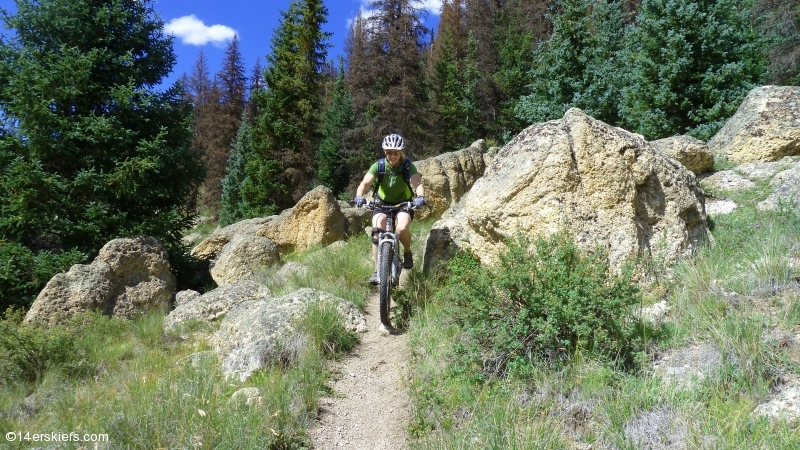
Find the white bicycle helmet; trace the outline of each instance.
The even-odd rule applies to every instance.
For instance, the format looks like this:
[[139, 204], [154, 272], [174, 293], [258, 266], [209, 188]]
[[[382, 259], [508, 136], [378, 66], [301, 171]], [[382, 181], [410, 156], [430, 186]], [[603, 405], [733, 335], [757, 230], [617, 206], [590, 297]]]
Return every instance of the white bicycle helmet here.
[[404, 150], [404, 141], [402, 137], [396, 134], [390, 134], [385, 137], [382, 144], [382, 148], [385, 150]]

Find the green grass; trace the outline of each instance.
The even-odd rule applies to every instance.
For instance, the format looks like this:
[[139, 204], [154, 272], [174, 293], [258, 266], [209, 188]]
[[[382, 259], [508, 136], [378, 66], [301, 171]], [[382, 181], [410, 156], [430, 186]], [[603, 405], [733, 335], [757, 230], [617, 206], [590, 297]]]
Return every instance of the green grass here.
[[201, 237], [195, 241], [198, 243], [212, 234], [219, 226], [219, 221], [208, 219], [212, 217], [212, 213], [210, 209], [205, 209], [199, 213], [198, 218], [202, 217], [207, 218], [190, 229], [184, 232], [185, 235], [189, 235], [197, 232]]
[[[411, 318], [409, 329], [413, 358], [409, 385], [412, 401], [411, 448], [463, 449], [468, 448], [583, 448], [693, 448], [724, 449], [752, 448], [777, 449], [800, 448], [800, 423], [754, 416], [754, 407], [766, 401], [786, 377], [800, 375], [800, 362], [791, 359], [790, 351], [767, 336], [776, 327], [795, 335], [800, 334], [800, 269], [791, 262], [800, 259], [800, 215], [795, 208], [761, 212], [756, 205], [770, 193], [766, 180], [750, 191], [714, 193], [735, 200], [739, 206], [732, 214], [715, 217], [711, 221], [715, 244], [702, 247], [693, 259], [665, 267], [649, 268], [672, 276], [649, 280], [643, 293], [647, 305], [664, 298], [671, 308], [667, 322], [648, 337], [645, 356], [638, 366], [623, 368], [578, 351], [564, 364], [542, 363], [525, 377], [491, 375], [475, 358], [465, 358], [476, 351], [470, 335], [455, 315], [446, 295], [429, 296], [427, 292], [440, 290], [423, 284], [409, 298], [422, 306]], [[665, 353], [703, 341], [720, 352], [721, 365], [701, 381], [685, 386], [665, 383], [650, 370], [650, 363]]]
[[[97, 448], [301, 449], [311, 446], [306, 431], [317, 414], [319, 397], [329, 391], [326, 360], [342, 356], [358, 342], [358, 336], [346, 330], [331, 305], [316, 305], [295, 325], [303, 334], [303, 344], [291, 364], [259, 371], [245, 382], [226, 378], [220, 371], [219, 362], [206, 338], [214, 332], [217, 325], [200, 322], [188, 323], [172, 334], [163, 331], [163, 314], [151, 314], [126, 322], [90, 313], [63, 326], [46, 330], [22, 325], [19, 311], [0, 323], [0, 429], [42, 433], [57, 430], [108, 435], [107, 443], [99, 443]], [[289, 276], [277, 283], [273, 278], [277, 267], [259, 274], [277, 296], [305, 287], [317, 288], [348, 300], [363, 308], [371, 288], [366, 282], [373, 268], [369, 258], [370, 241], [361, 233], [341, 245], [307, 250], [286, 257], [307, 267], [307, 271]], [[422, 240], [433, 220], [414, 224], [414, 251], [421, 256]], [[259, 395], [251, 402], [231, 400], [241, 388], [257, 388]], [[4, 443], [2, 448], [31, 449], [31, 441]], [[61, 443], [58, 448], [74, 449], [86, 448], [83, 443]]]
[[[227, 378], [220, 372], [218, 360], [205, 338], [215, 331], [215, 324], [189, 323], [178, 332], [164, 333], [162, 314], [145, 315], [129, 322], [91, 314], [62, 327], [42, 329], [22, 325], [19, 312], [0, 322], [0, 396], [0, 429], [42, 433], [54, 430], [108, 435], [108, 442], [97, 448], [168, 448], [297, 449], [311, 446], [305, 431], [317, 414], [319, 397], [329, 391], [326, 360], [342, 356], [358, 342], [358, 335], [345, 330], [338, 315], [330, 305], [316, 305], [295, 326], [303, 333], [302, 344], [292, 364], [261, 370], [245, 382]], [[320, 289], [350, 300], [362, 307], [369, 291], [366, 281], [371, 271], [368, 261], [369, 241], [365, 236], [357, 236], [340, 247], [316, 249], [291, 256], [309, 268], [305, 275], [290, 277], [287, 282], [273, 287], [277, 296], [304, 286]], [[249, 404], [231, 399], [241, 388], [258, 388], [259, 396]], [[3, 443], [3, 448], [31, 449], [31, 442]], [[62, 443], [59, 448], [85, 448], [82, 443]], [[34, 361], [32, 376], [25, 376], [25, 368], [28, 360]]]
[[256, 279], [271, 288], [274, 295], [283, 295], [301, 288], [311, 288], [325, 291], [352, 302], [362, 309], [370, 288], [367, 281], [373, 269], [369, 257], [369, 240], [362, 232], [339, 246], [316, 248], [284, 256], [284, 261], [296, 262], [305, 267], [304, 271], [291, 273], [283, 279], [275, 279], [280, 267], [267, 267], [258, 272]]
[[[75, 347], [84, 350], [77, 356], [92, 369], [77, 373], [64, 370], [64, 365], [49, 367], [33, 383], [22, 379], [5, 379], [0, 392], [0, 429], [41, 433], [57, 430], [108, 435], [108, 448], [257, 448], [302, 448], [309, 443], [304, 431], [316, 414], [318, 398], [326, 389], [327, 373], [324, 367], [325, 357], [347, 349], [354, 343], [354, 337], [342, 331], [326, 308], [319, 308], [302, 325], [310, 328], [319, 327], [313, 335], [314, 344], [301, 353], [293, 367], [278, 367], [260, 372], [244, 383], [226, 379], [219, 369], [217, 358], [205, 343], [164, 338], [161, 315], [150, 315], [128, 322], [93, 316], [87, 318], [80, 335], [75, 333]], [[261, 391], [260, 400], [251, 404], [231, 400], [233, 393], [244, 387], [255, 387]], [[31, 448], [30, 442], [15, 442], [4, 448]], [[67, 443], [58, 448], [85, 448], [79, 443]]]
[[[715, 243], [699, 250], [694, 259], [666, 267], [650, 261], [651, 269], [673, 276], [652, 280], [643, 293], [647, 305], [665, 298], [672, 309], [665, 325], [647, 337], [644, 355], [635, 365], [621, 366], [579, 350], [557, 364], [541, 363], [515, 377], [492, 374], [474, 354], [475, 344], [441, 292], [446, 273], [421, 273], [423, 240], [434, 221], [420, 221], [413, 224], [416, 264], [396, 296], [395, 321], [408, 332], [413, 360], [408, 385], [412, 403], [409, 449], [497, 449], [638, 448], [779, 449], [800, 448], [799, 424], [753, 416], [753, 409], [768, 398], [786, 376], [800, 374], [799, 364], [785, 347], [766, 336], [776, 326], [794, 335], [800, 333], [799, 269], [791, 263], [800, 257], [800, 215], [790, 208], [774, 212], [760, 212], [755, 206], [767, 195], [767, 184], [761, 183], [747, 193], [720, 193], [740, 204], [732, 214], [712, 218]], [[13, 317], [2, 322], [0, 354], [0, 429], [43, 433], [53, 431], [109, 434], [109, 440], [96, 448], [174, 448], [297, 449], [310, 447], [306, 431], [317, 414], [319, 397], [329, 391], [326, 361], [348, 352], [357, 337], [345, 331], [328, 308], [315, 308], [298, 326], [305, 330], [307, 342], [291, 365], [261, 370], [245, 382], [224, 378], [210, 344], [201, 338], [214, 332], [214, 325], [190, 324], [180, 333], [165, 334], [158, 313], [127, 322], [90, 315], [63, 328], [40, 330], [24, 328]], [[327, 291], [363, 307], [371, 291], [365, 282], [372, 270], [367, 236], [359, 234], [340, 246], [308, 250], [286, 258], [308, 268], [279, 282], [274, 279], [276, 268], [266, 270], [260, 275], [277, 296], [305, 286]], [[666, 352], [700, 342], [714, 346], [722, 355], [720, 368], [703, 380], [688, 387], [666, 384], [649, 369], [650, 362]], [[13, 352], [33, 357], [33, 372], [19, 372]], [[241, 388], [256, 388], [258, 395], [249, 402], [231, 400]], [[31, 442], [4, 443], [4, 448], [32, 449]], [[58, 448], [87, 448], [81, 443], [63, 443]]]

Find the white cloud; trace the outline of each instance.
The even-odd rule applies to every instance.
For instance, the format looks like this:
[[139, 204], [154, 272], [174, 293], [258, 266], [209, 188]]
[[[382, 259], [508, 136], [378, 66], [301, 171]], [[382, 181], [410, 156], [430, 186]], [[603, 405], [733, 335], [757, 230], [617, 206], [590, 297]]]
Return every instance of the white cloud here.
[[210, 42], [218, 46], [231, 39], [237, 34], [235, 30], [227, 26], [219, 25], [207, 26], [194, 15], [190, 15], [174, 19], [165, 25], [164, 29], [165, 33], [169, 34], [181, 39], [184, 44], [200, 46]]

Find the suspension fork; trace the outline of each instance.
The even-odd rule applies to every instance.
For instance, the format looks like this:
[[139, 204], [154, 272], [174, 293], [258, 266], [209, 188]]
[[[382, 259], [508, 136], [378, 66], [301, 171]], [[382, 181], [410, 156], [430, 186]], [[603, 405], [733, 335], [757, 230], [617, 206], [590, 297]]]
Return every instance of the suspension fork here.
[[[394, 231], [394, 223], [395, 215], [391, 213], [388, 213], [386, 227], [387, 231], [380, 232], [378, 236], [378, 246], [376, 258], [376, 268], [379, 268], [380, 261], [382, 260], [382, 244], [386, 242], [391, 242], [394, 252], [393, 258], [390, 262], [391, 266], [391, 271], [392, 277], [396, 276], [396, 266], [395, 261], [398, 257], [399, 241], [399, 236]], [[379, 284], [381, 280], [381, 271], [377, 269], [378, 277]]]

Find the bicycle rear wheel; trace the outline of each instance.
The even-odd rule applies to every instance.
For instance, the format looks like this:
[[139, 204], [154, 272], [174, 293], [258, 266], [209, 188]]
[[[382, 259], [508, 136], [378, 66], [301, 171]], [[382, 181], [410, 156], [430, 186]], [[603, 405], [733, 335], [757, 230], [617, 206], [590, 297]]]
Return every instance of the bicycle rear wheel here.
[[380, 318], [382, 324], [387, 328], [391, 328], [390, 315], [390, 298], [392, 287], [392, 273], [391, 268], [393, 257], [393, 247], [391, 242], [385, 242], [381, 244], [380, 252], [381, 256], [379, 265], [380, 277], [379, 294], [380, 300], [379, 304]]

